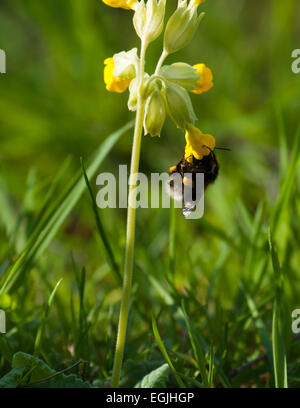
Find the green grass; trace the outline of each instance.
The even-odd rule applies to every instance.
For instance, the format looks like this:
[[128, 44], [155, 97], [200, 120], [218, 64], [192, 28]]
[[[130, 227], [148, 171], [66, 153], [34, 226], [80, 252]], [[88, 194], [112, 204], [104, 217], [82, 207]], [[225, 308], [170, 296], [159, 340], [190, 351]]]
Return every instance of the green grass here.
[[[164, 214], [171, 222], [165, 245], [166, 255], [155, 259], [155, 272], [149, 254], [159, 250], [155, 245], [159, 231], [151, 231], [148, 248], [138, 241], [132, 304], [126, 356], [122, 377], [122, 386], [133, 386], [153, 371], [154, 385], [163, 376], [164, 386], [195, 387], [234, 387], [242, 385], [261, 387], [269, 386], [284, 387], [297, 385], [298, 367], [296, 363], [299, 358], [297, 342], [292, 341], [289, 317], [298, 292], [291, 278], [297, 274], [297, 267], [294, 261], [298, 253], [292, 227], [293, 219], [286, 214], [298, 195], [296, 185], [290, 181], [297, 177], [297, 162], [291, 159], [281, 186], [291, 186], [279, 219], [276, 224], [278, 231], [289, 227], [291, 231], [284, 241], [278, 241], [283, 262], [279, 264], [277, 252], [274, 247], [274, 238], [268, 237], [268, 227], [282, 202], [281, 193], [275, 206], [260, 206], [252, 217], [241, 200], [238, 205], [245, 230], [237, 230], [228, 240], [228, 232], [205, 225], [201, 232], [206, 238], [200, 242], [188, 232], [190, 225], [174, 210]], [[32, 223], [27, 243], [19, 257], [2, 271], [1, 305], [8, 313], [8, 333], [0, 338], [2, 374], [8, 372], [14, 354], [23, 351], [43, 359], [50, 367], [58, 371], [63, 370], [82, 360], [87, 362], [85, 377], [91, 384], [102, 386], [109, 382], [112, 361], [120, 283], [114, 252], [115, 235], [105, 227], [95, 204], [93, 191], [89, 180], [102, 160], [110, 151], [114, 144], [130, 126], [127, 126], [106, 139], [92, 159], [86, 171], [82, 161], [83, 175], [79, 175], [54, 198], [53, 193], [65, 177], [61, 174], [53, 191], [46, 197], [47, 204]], [[60, 265], [64, 260], [53, 262], [55, 233], [72, 211], [86, 186], [86, 199], [95, 218], [95, 240], [97, 230], [102, 244], [102, 257], [99, 267], [89, 274], [73, 257], [70, 264], [71, 276], [67, 277], [69, 286], [65, 284], [65, 272], [58, 273], [64, 279], [51, 285], [51, 264]], [[33, 369], [19, 378], [19, 385], [31, 384]], [[234, 264], [242, 268], [239, 279], [232, 279], [230, 273]], [[183, 257], [183, 249], [187, 234], [192, 245], [191, 251]], [[208, 250], [213, 241], [219, 242], [218, 256]], [[234, 286], [234, 295], [224, 301], [224, 294]], [[165, 368], [155, 371], [165, 363], [171, 368], [167, 376]], [[50, 297], [36, 307], [36, 298]], [[154, 222], [161, 217], [157, 211]], [[152, 312], [158, 315], [156, 319], [151, 317]], [[294, 149], [298, 148], [297, 136]], [[170, 270], [170, 259], [174, 265]], [[73, 370], [80, 372], [77, 366]]]
[[[299, 338], [291, 332], [291, 312], [299, 307], [300, 145], [299, 118], [299, 76], [290, 73], [290, 53], [297, 45], [299, 30], [293, 21], [300, 11], [297, 0], [254, 2], [221, 0], [204, 4], [206, 15], [190, 50], [175, 57], [193, 64], [202, 60], [212, 67], [215, 78], [214, 90], [198, 99], [193, 97], [201, 129], [215, 135], [218, 146], [230, 147], [231, 152], [219, 151], [220, 177], [206, 192], [204, 219], [185, 221], [177, 209], [140, 209], [137, 216], [136, 249], [130, 316], [121, 386], [201, 387], [299, 387], [300, 369]], [[126, 97], [106, 94], [101, 80], [102, 60], [114, 52], [134, 46], [134, 37], [126, 11], [107, 9], [98, 1], [44, 1], [29, 1], [25, 4], [5, 0], [0, 11], [0, 47], [7, 50], [10, 76], [0, 76], [2, 97], [0, 101], [1, 146], [0, 173], [0, 308], [7, 312], [7, 334], [0, 334], [0, 386], [46, 386], [103, 387], [109, 385], [117, 330], [125, 239], [126, 211], [118, 209], [99, 210], [95, 203], [97, 173], [109, 171], [118, 174], [118, 164], [128, 164], [132, 139], [132, 117], [125, 109]], [[184, 136], [168, 122], [160, 139], [143, 138], [141, 172], [163, 172], [180, 159], [184, 145]], [[125, 29], [124, 39], [111, 29], [112, 21]], [[38, 45], [33, 51], [24, 30], [37, 39]], [[150, 48], [149, 65], [154, 65], [158, 48]]]

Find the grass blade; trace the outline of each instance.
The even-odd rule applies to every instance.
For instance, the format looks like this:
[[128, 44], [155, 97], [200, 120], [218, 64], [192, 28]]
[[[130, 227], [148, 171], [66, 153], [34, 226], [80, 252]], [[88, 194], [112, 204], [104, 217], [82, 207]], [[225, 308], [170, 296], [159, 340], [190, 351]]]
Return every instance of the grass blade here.
[[[60, 227], [72, 210], [80, 198], [85, 188], [85, 182], [80, 169], [73, 179], [49, 209], [47, 213], [42, 218], [32, 233], [25, 247], [15, 262], [9, 270], [0, 290], [0, 295], [4, 292], [8, 292], [15, 288], [19, 279], [26, 270], [31, 268], [32, 265], [44, 251], [48, 246], [56, 234]], [[132, 121], [120, 129], [109, 136], [100, 146], [89, 161], [87, 168], [87, 172], [88, 177], [94, 176], [98, 168], [120, 137], [133, 126]]]
[[170, 281], [174, 281], [175, 267], [175, 248], [176, 228], [176, 213], [174, 203], [172, 199], [172, 201], [170, 211], [170, 218], [169, 239], [169, 268], [168, 273], [169, 271], [168, 277]]
[[276, 388], [288, 388], [286, 355], [285, 350], [283, 337], [282, 332], [281, 309], [283, 290], [282, 292], [283, 277], [279, 262], [278, 257], [276, 250], [273, 245], [271, 233], [269, 233], [269, 243], [272, 262], [275, 278], [275, 295], [273, 311], [272, 334], [272, 341], [274, 369], [275, 385]]
[[279, 222], [290, 199], [291, 194], [295, 179], [300, 158], [300, 125], [296, 133], [295, 141], [292, 154], [288, 168], [283, 182], [278, 200], [273, 212], [271, 223], [271, 228], [274, 237], [276, 234], [276, 232], [279, 225]]
[[182, 301], [182, 309], [185, 322], [187, 327], [188, 333], [192, 347], [194, 356], [197, 363], [198, 368], [201, 374], [202, 380], [204, 384], [204, 385], [207, 389], [209, 387], [209, 383], [208, 378], [206, 371], [206, 363], [205, 354], [203, 350], [202, 349], [197, 337], [197, 333], [195, 328], [189, 318], [186, 312], [184, 301]]
[[178, 384], [180, 388], [186, 388], [185, 384], [183, 382], [177, 372], [168, 354], [164, 344], [160, 336], [155, 318], [152, 315], [152, 324], [154, 336], [158, 346], [160, 350], [171, 369]]
[[272, 353], [272, 345], [268, 331], [263, 320], [260, 315], [260, 313], [254, 302], [254, 301], [242, 282], [240, 284], [241, 289], [244, 294], [250, 311], [255, 325], [257, 329], [261, 342], [266, 350], [267, 355], [271, 366], [272, 366], [273, 362]]
[[284, 176], [286, 173], [288, 166], [288, 148], [287, 135], [285, 127], [284, 118], [283, 120], [282, 110], [280, 106], [276, 106], [276, 117], [279, 134], [280, 152], [280, 172], [281, 180], [283, 180]]
[[37, 355], [39, 352], [41, 347], [41, 343], [44, 332], [47, 319], [49, 312], [51, 306], [56, 292], [62, 280], [62, 277], [57, 283], [52, 291], [50, 295], [44, 311], [40, 325], [36, 336], [34, 348], [34, 355]]
[[214, 384], [213, 380], [214, 378], [214, 355], [213, 348], [212, 346], [210, 350], [209, 363], [209, 367], [208, 380], [208, 384], [210, 388], [213, 388]]
[[107, 257], [112, 269], [114, 272], [120, 284], [122, 280], [119, 267], [115, 259], [114, 254], [106, 233], [101, 219], [93, 192], [88, 178], [82, 158], [81, 159], [81, 163], [83, 175], [91, 198], [93, 211], [95, 218], [98, 231], [106, 252], [107, 253]]

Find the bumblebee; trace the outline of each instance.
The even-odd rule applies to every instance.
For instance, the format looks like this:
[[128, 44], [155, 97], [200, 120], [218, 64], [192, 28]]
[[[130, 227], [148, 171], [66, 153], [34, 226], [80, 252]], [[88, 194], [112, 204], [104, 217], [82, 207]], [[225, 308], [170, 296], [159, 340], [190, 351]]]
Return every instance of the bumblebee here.
[[[219, 166], [217, 158], [214, 152], [207, 147], [210, 151], [209, 155], [205, 156], [200, 160], [196, 159], [193, 155], [187, 158], [183, 157], [177, 164], [169, 169], [169, 175], [180, 174], [181, 178], [181, 185], [176, 185], [176, 183], [173, 179], [169, 181], [169, 193], [174, 200], [183, 202], [184, 206], [182, 213], [184, 217], [188, 216], [195, 210], [197, 203], [201, 199], [202, 195], [197, 200], [196, 181], [196, 173], [203, 173], [204, 177], [204, 192], [207, 187], [215, 181], [219, 173]], [[193, 202], [185, 202], [184, 198], [185, 194], [184, 193], [187, 189], [191, 189], [191, 194]], [[186, 177], [185, 174], [189, 174], [193, 177]]]

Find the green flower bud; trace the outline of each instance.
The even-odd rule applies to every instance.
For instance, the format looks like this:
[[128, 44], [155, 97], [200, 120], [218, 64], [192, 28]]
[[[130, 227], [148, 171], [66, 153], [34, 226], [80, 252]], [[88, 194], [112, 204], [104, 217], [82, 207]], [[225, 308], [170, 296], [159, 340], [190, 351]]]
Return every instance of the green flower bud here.
[[123, 51], [114, 55], [113, 57], [114, 63], [114, 69], [113, 73], [114, 77], [118, 77], [122, 79], [133, 78], [136, 76], [136, 68], [138, 64], [139, 59], [137, 55], [137, 48], [133, 48], [133, 49], [127, 52]]
[[139, 37], [146, 42], [149, 43], [155, 40], [161, 33], [163, 29], [165, 10], [166, 0], [148, 0], [146, 4], [143, 0], [138, 3], [134, 16], [133, 21], [135, 29]]
[[163, 66], [158, 74], [170, 81], [178, 84], [186, 89], [190, 90], [194, 89], [196, 84], [200, 77], [197, 73], [197, 69], [188, 64], [184, 63], [175, 63], [168, 66]]
[[[136, 111], [137, 107], [137, 98], [138, 86], [138, 82], [137, 78], [134, 78], [131, 82], [129, 86], [129, 92], [128, 109], [131, 111]], [[149, 76], [146, 72], [144, 75], [144, 83], [146, 88], [147, 88], [148, 78], [149, 80]]]
[[157, 85], [154, 90], [148, 98], [146, 103], [145, 114], [144, 126], [145, 134], [149, 134], [153, 137], [156, 136], [160, 136], [160, 134], [166, 118], [166, 110], [165, 103], [161, 95], [161, 91]]
[[164, 39], [164, 48], [166, 53], [170, 54], [175, 52], [185, 47], [192, 39], [200, 22], [204, 15], [202, 12], [198, 17], [197, 6], [192, 6], [192, 2], [188, 7], [186, 0], [179, 0], [178, 7], [169, 20], [166, 27]]
[[168, 114], [174, 122], [178, 128], [186, 129], [188, 123], [194, 123], [197, 119], [196, 115], [193, 108], [191, 100], [189, 94], [185, 89], [178, 85], [172, 82], [166, 81], [166, 84], [163, 88], [163, 95], [165, 99]]
[[137, 107], [137, 91], [138, 85], [137, 80], [135, 77], [131, 82], [129, 86], [129, 94], [128, 105], [128, 109], [131, 111], [136, 111]]

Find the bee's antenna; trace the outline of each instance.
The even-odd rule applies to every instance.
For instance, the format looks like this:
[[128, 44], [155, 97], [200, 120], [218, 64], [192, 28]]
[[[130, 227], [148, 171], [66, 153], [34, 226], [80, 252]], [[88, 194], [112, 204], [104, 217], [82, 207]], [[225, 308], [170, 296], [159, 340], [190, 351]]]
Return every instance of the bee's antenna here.
[[229, 148], [219, 147], [215, 147], [216, 150], [222, 150], [227, 151], [231, 151], [231, 149]]
[[207, 148], [212, 154], [213, 151], [209, 146], [203, 145], [204, 146], [201, 146]]

